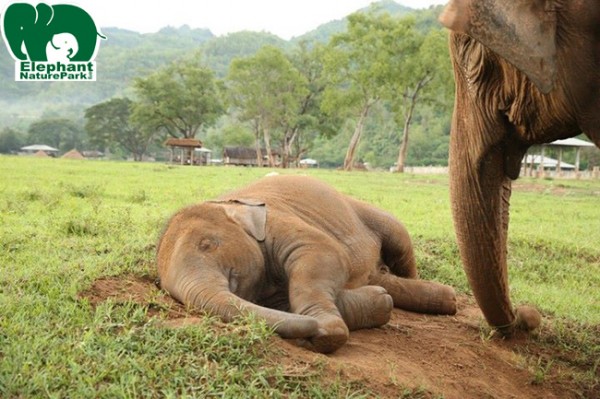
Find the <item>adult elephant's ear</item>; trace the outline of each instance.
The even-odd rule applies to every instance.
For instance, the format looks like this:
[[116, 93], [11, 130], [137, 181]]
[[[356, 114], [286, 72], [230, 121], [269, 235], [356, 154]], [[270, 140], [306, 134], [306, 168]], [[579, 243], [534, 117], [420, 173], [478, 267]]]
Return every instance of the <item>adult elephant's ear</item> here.
[[556, 17], [555, 0], [451, 0], [439, 19], [442, 24], [453, 31], [466, 34], [486, 46], [527, 75], [543, 94], [550, 92], [553, 88], [557, 68], [556, 63]]
[[266, 222], [267, 210], [264, 202], [240, 199], [238, 200], [230, 200], [222, 203], [226, 204], [224, 207], [226, 214], [232, 219], [241, 225], [244, 230], [258, 241], [264, 241], [266, 236]]

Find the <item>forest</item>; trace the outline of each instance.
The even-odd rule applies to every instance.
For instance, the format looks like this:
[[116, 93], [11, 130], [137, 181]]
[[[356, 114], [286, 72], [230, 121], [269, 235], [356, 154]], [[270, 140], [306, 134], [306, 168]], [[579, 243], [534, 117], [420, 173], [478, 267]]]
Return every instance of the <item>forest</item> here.
[[[373, 168], [403, 170], [404, 166], [446, 165], [453, 98], [453, 78], [447, 48], [447, 32], [436, 22], [442, 6], [413, 11], [390, 0], [383, 0], [340, 20], [327, 23], [313, 31], [287, 41], [269, 33], [247, 31], [218, 36], [205, 29], [166, 27], [155, 33], [143, 34], [115, 28], [101, 29], [108, 39], [102, 42], [96, 59], [98, 72], [97, 82], [14, 82], [14, 64], [4, 45], [0, 47], [0, 153], [15, 153], [26, 144], [47, 144], [65, 152], [73, 149], [102, 151], [114, 159], [166, 159], [168, 153], [163, 143], [168, 137], [200, 139], [217, 159], [226, 145], [257, 148], [259, 161], [268, 166], [295, 166], [301, 158], [314, 158], [324, 167], [342, 167], [349, 170], [358, 165]], [[276, 165], [272, 153], [281, 154], [281, 161]]]

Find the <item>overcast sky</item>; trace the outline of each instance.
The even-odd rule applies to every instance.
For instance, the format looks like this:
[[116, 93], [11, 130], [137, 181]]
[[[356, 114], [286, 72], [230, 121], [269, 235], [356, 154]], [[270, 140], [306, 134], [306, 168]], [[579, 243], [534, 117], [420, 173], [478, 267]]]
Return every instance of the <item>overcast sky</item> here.
[[[82, 7], [91, 14], [97, 25], [104, 27], [117, 27], [145, 33], [154, 32], [165, 26], [177, 27], [186, 24], [193, 28], [207, 28], [217, 35], [243, 30], [266, 31], [273, 33], [285, 39], [301, 35], [329, 21], [341, 18], [357, 10], [370, 4], [373, 0], [142, 0], [47, 0], [49, 4], [71, 3]], [[414, 8], [426, 8], [433, 4], [444, 4], [448, 0], [397, 0], [398, 3]], [[0, 13], [9, 3], [17, 1], [0, 0]], [[38, 3], [34, 0], [20, 0], [24, 2]]]

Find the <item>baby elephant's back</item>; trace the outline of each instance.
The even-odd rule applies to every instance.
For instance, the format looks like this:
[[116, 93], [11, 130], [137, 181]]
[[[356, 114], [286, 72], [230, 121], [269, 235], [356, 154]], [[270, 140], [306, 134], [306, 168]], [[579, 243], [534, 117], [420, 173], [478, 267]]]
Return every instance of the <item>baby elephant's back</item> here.
[[330, 186], [318, 180], [304, 176], [272, 176], [260, 180], [235, 192], [226, 195], [222, 199], [235, 199], [256, 200], [264, 202], [267, 207], [267, 213], [271, 209], [298, 216], [305, 222], [333, 234], [339, 238], [344, 235], [354, 236], [362, 234], [364, 228], [346, 196], [340, 193]]

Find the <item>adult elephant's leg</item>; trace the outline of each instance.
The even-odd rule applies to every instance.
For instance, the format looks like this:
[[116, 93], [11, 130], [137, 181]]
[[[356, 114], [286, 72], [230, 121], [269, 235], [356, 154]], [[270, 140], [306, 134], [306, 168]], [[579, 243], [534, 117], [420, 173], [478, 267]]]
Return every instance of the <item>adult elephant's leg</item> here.
[[366, 328], [372, 328], [381, 326], [385, 324], [389, 321], [394, 304], [392, 297], [388, 294], [386, 290], [380, 286], [364, 286], [353, 289], [345, 289], [339, 292], [336, 300], [336, 304], [344, 320], [350, 331]]

